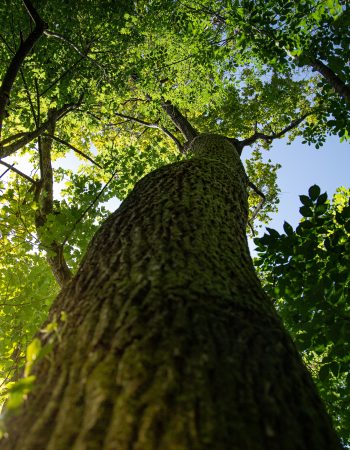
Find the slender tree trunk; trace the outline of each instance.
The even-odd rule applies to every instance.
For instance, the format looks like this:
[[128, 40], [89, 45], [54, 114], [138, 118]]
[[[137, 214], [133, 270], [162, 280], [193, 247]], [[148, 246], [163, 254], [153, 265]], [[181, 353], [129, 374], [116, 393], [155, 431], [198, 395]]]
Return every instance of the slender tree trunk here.
[[247, 206], [246, 175], [234, 146], [224, 136], [200, 135], [192, 143], [193, 159], [163, 167], [142, 179], [117, 211], [106, 222], [94, 238], [78, 273], [57, 298], [50, 316], [58, 318], [62, 310], [67, 314], [67, 322], [59, 329], [55, 352], [35, 365], [36, 386], [25, 403], [22, 413], [8, 421], [8, 437], [0, 446], [2, 450], [243, 450], [333, 450], [341, 448], [313, 384], [294, 346], [277, 317], [271, 302], [265, 295], [254, 272], [246, 241]]
[[36, 195], [35, 195], [38, 208], [35, 217], [35, 222], [37, 233], [41, 243], [45, 248], [47, 252], [47, 260], [54, 276], [57, 282], [61, 288], [65, 286], [71, 278], [72, 275], [64, 256], [63, 245], [56, 241], [48, 240], [42, 236], [42, 227], [46, 224], [48, 215], [53, 213], [54, 198], [53, 197], [53, 174], [51, 153], [53, 140], [51, 136], [55, 134], [56, 121], [54, 119], [55, 110], [49, 110], [48, 115], [48, 121], [50, 124], [48, 128], [49, 135], [39, 139], [40, 169], [41, 180], [37, 185]]

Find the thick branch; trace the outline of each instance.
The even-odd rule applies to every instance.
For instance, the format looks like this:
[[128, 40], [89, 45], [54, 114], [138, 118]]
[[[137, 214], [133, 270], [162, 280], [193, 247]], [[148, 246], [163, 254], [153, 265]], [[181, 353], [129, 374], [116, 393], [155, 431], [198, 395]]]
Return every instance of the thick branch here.
[[53, 256], [47, 256], [47, 260], [51, 268], [53, 274], [59, 286], [63, 288], [71, 279], [72, 275], [71, 271], [68, 266], [64, 256], [63, 250], [64, 248], [63, 244], [59, 244], [55, 241], [50, 244], [50, 250], [54, 252]]
[[162, 105], [163, 110], [165, 111], [176, 127], [183, 135], [188, 142], [190, 142], [200, 134], [181, 113], [177, 108], [168, 101], [165, 101]]
[[2, 142], [0, 142], [0, 158], [3, 158], [12, 154], [35, 139], [46, 131], [51, 126], [52, 120], [56, 122], [63, 117], [70, 111], [80, 106], [82, 99], [82, 95], [77, 103], [66, 104], [58, 110], [54, 111], [54, 112], [50, 120], [48, 120], [41, 125], [35, 130], [31, 132], [23, 133], [19, 134], [24, 137], [19, 139], [15, 142], [6, 146], [3, 145], [4, 142], [8, 142], [10, 138], [8, 138]]
[[103, 166], [102, 166], [93, 159], [77, 148], [68, 142], [52, 134], [44, 134], [44, 136], [47, 136], [56, 141], [66, 146], [72, 150], [76, 153], [80, 155], [101, 169], [103, 169]]
[[349, 103], [350, 103], [350, 87], [340, 78], [326, 65], [321, 61], [317, 59], [311, 59], [307, 62], [313, 69], [321, 74], [334, 89], [337, 93]]
[[[270, 143], [275, 139], [281, 138], [283, 136], [288, 132], [297, 127], [301, 123], [302, 123], [309, 114], [308, 112], [298, 119], [292, 121], [289, 125], [279, 132], [271, 135], [267, 135], [263, 133], [256, 132], [250, 137], [242, 141], [238, 141], [238, 145], [242, 148], [246, 146], [251, 145], [255, 142], [260, 139]], [[237, 143], [237, 139], [228, 138], [231, 142]]]
[[21, 176], [21, 177], [26, 179], [28, 181], [34, 184], [36, 183], [34, 179], [33, 179], [29, 176], [19, 170], [15, 168], [13, 164], [11, 165], [1, 160], [0, 159], [0, 164], [6, 167], [10, 170], [16, 173]]
[[56, 123], [54, 119], [55, 115], [55, 110], [50, 110], [48, 114], [48, 128], [49, 134], [43, 137], [41, 142], [40, 161], [40, 165], [41, 179], [37, 186], [35, 196], [38, 207], [35, 217], [35, 222], [36, 228], [40, 242], [46, 246], [49, 250], [47, 257], [48, 262], [58, 283], [62, 287], [70, 280], [72, 276], [64, 257], [63, 250], [63, 244], [59, 244], [56, 240], [48, 243], [43, 242], [42, 227], [46, 224], [48, 215], [53, 213], [53, 172], [51, 160], [52, 139], [50, 135], [54, 135]]
[[130, 116], [119, 113], [115, 113], [116, 116], [139, 123], [149, 128], [159, 129], [161, 131], [174, 141], [178, 148], [181, 153], [183, 153], [183, 147], [179, 140], [168, 130], [157, 123], [152, 123], [146, 122], [140, 119]]
[[48, 25], [41, 19], [41, 18], [29, 0], [22, 0], [30, 16], [35, 23], [35, 27], [25, 40], [21, 41], [20, 46], [13, 57], [2, 81], [0, 89], [0, 137], [1, 135], [3, 121], [6, 115], [6, 108], [9, 101], [11, 91], [15, 80], [25, 58], [43, 34]]

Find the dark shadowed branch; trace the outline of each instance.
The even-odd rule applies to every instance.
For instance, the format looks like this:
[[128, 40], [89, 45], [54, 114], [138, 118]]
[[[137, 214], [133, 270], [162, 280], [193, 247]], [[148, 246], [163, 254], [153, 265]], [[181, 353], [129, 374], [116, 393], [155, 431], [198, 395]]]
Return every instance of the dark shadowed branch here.
[[165, 101], [162, 105], [163, 109], [172, 121], [175, 126], [183, 135], [187, 141], [187, 142], [191, 142], [193, 139], [199, 135], [199, 133], [191, 124], [185, 116], [183, 116], [181, 112], [169, 101]]
[[227, 138], [234, 143], [238, 143], [238, 145], [242, 148], [246, 146], [251, 145], [258, 140], [263, 140], [270, 143], [275, 139], [281, 138], [283, 136], [288, 132], [297, 127], [301, 123], [305, 120], [305, 118], [311, 113], [307, 113], [300, 117], [300, 118], [293, 121], [286, 127], [278, 133], [274, 133], [270, 135], [264, 134], [265, 133], [256, 132], [250, 137], [246, 139], [241, 141], [235, 140], [237, 139]]
[[24, 178], [28, 181], [34, 184], [36, 183], [34, 179], [14, 167], [14, 164], [9, 164], [4, 161], [0, 160], [0, 164], [6, 167], [10, 170], [16, 173], [23, 178]]
[[54, 135], [46, 134], [43, 135], [46, 136], [47, 136], [56, 141], [66, 146], [72, 150], [76, 153], [80, 155], [101, 169], [103, 169], [103, 167], [92, 158], [68, 142]]
[[254, 210], [250, 219], [248, 223], [252, 231], [252, 232], [254, 236], [254, 231], [252, 225], [255, 219], [262, 208], [266, 200], [266, 197], [263, 192], [259, 189], [252, 182], [248, 181], [248, 186], [251, 187], [256, 194], [261, 197], [261, 199], [259, 203]]
[[308, 60], [308, 63], [313, 69], [321, 74], [333, 88], [337, 93], [349, 103], [350, 103], [350, 87], [325, 64], [320, 60], [315, 58]]
[[140, 119], [134, 117], [119, 113], [115, 113], [116, 116], [129, 120], [130, 120], [145, 126], [149, 128], [152, 128], [157, 129], [161, 131], [174, 141], [173, 142], [177, 145], [177, 146], [180, 152], [183, 153], [183, 147], [179, 140], [168, 130], [157, 123], [150, 123]]
[[22, 40], [7, 69], [0, 88], [0, 137], [1, 135], [3, 121], [6, 116], [6, 110], [9, 100], [11, 91], [17, 75], [20, 70], [24, 60], [44, 32], [48, 25], [42, 20], [32, 4], [30, 0], [23, 0], [23, 1], [28, 13], [36, 25], [26, 39]]
[[15, 135], [20, 138], [11, 144], [5, 145], [3, 144], [10, 141], [15, 140], [15, 137], [8, 138], [1, 142], [0, 143], [0, 158], [3, 158], [12, 154], [32, 141], [48, 130], [48, 129], [52, 124], [52, 122], [56, 122], [62, 118], [71, 111], [80, 106], [83, 99], [83, 95], [81, 95], [77, 103], [71, 103], [63, 105], [60, 109], [54, 111], [51, 117], [32, 132], [22, 133]]

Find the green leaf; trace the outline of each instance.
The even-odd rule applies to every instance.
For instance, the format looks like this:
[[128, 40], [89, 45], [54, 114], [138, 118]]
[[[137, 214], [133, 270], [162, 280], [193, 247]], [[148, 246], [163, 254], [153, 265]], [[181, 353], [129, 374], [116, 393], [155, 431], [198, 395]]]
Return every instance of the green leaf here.
[[266, 227], [266, 229], [270, 235], [272, 237], [276, 239], [280, 237], [280, 235], [278, 231], [274, 229], [272, 229], [268, 227]]
[[304, 206], [302, 206], [299, 210], [302, 216], [307, 217], [311, 217], [313, 216], [313, 212], [310, 207]]
[[292, 236], [294, 233], [293, 228], [289, 223], [285, 221], [283, 225], [284, 230], [285, 232], [288, 236]]
[[41, 343], [40, 339], [36, 338], [34, 338], [32, 342], [28, 345], [26, 353], [26, 359], [25, 371], [24, 373], [27, 378], [30, 374], [31, 369], [35, 361], [36, 360], [41, 349]]
[[317, 205], [320, 205], [325, 203], [328, 197], [327, 193], [326, 192], [322, 194], [317, 198]]
[[308, 192], [309, 194], [310, 199], [314, 201], [317, 199], [320, 194], [321, 191], [319, 186], [318, 185], [314, 185], [310, 187]]
[[308, 206], [312, 206], [313, 204], [312, 200], [307, 196], [305, 195], [301, 195], [299, 196], [301, 203], [302, 201], [303, 205]]

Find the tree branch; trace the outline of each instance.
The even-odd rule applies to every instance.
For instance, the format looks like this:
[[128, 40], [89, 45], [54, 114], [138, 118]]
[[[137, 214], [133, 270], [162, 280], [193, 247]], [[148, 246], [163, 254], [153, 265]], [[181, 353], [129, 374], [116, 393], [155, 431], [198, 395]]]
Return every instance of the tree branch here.
[[56, 123], [54, 119], [56, 116], [54, 110], [49, 110], [48, 115], [48, 127], [49, 135], [44, 136], [41, 143], [40, 160], [40, 171], [41, 177], [39, 182], [35, 191], [35, 198], [38, 208], [35, 213], [35, 224], [40, 243], [48, 248], [47, 260], [58, 283], [62, 288], [71, 278], [71, 272], [64, 258], [63, 249], [64, 245], [54, 240], [47, 243], [43, 240], [48, 239], [42, 235], [42, 227], [46, 224], [48, 215], [53, 213], [53, 172], [51, 159], [52, 141], [50, 135], [54, 135]]
[[[269, 143], [270, 143], [275, 139], [281, 138], [283, 136], [288, 132], [296, 127], [305, 120], [305, 118], [311, 113], [307, 113], [300, 117], [300, 118], [293, 121], [289, 125], [279, 132], [278, 133], [274, 133], [271, 135], [267, 135], [263, 133], [257, 132], [256, 132], [250, 137], [244, 140], [240, 141], [238, 141], [238, 144], [242, 149], [246, 146], [251, 145], [259, 139], [264, 140]], [[228, 138], [231, 142], [232, 138]], [[237, 142], [237, 140], [233, 140]]]
[[83, 53], [76, 45], [67, 38], [60, 34], [46, 29], [44, 32], [45, 35], [49, 37], [53, 37], [61, 40], [74, 49], [78, 54], [84, 58], [88, 57], [87, 56], [87, 53]]
[[127, 120], [131, 120], [147, 127], [157, 129], [161, 131], [174, 141], [173, 142], [177, 145], [177, 146], [180, 152], [183, 153], [184, 151], [182, 144], [180, 142], [170, 131], [156, 123], [150, 123], [134, 117], [119, 113], [115, 113], [116, 116], [127, 119]]
[[68, 142], [52, 134], [46, 134], [45, 132], [44, 136], [47, 136], [56, 141], [66, 146], [72, 150], [76, 153], [80, 155], [98, 167], [103, 170], [104, 169], [103, 166], [102, 166], [93, 159], [77, 148]]
[[346, 102], [350, 103], [350, 87], [326, 65], [318, 59], [309, 59], [307, 62], [313, 69], [321, 74], [339, 95], [346, 100]]
[[182, 115], [180, 111], [173, 105], [172, 105], [170, 101], [166, 101], [162, 104], [162, 108], [166, 113], [172, 121], [177, 129], [181, 132], [187, 141], [190, 142], [199, 134], [197, 130], [193, 127], [186, 117]]
[[24, 73], [22, 69], [20, 69], [20, 72], [21, 76], [24, 86], [29, 103], [32, 114], [36, 127], [40, 126], [39, 125], [37, 117], [34, 106], [32, 101], [31, 96], [28, 85], [25, 78]]
[[249, 225], [252, 231], [253, 235], [254, 235], [253, 223], [258, 214], [262, 208], [266, 200], [266, 197], [263, 192], [258, 189], [251, 181], [248, 181], [248, 186], [252, 188], [257, 195], [261, 197], [261, 199], [259, 203], [254, 210], [251, 217], [249, 221]]
[[7, 163], [4, 161], [0, 160], [0, 164], [6, 167], [10, 170], [16, 173], [22, 177], [22, 178], [26, 178], [25, 179], [33, 184], [36, 184], [36, 181], [29, 176], [19, 170], [14, 167], [14, 164], [11, 165]]
[[73, 110], [77, 107], [79, 107], [82, 101], [83, 96], [82, 94], [77, 103], [73, 103], [67, 104], [58, 110], [55, 111], [50, 119], [45, 122], [38, 128], [31, 132], [24, 133], [20, 133], [16, 136], [24, 136], [15, 142], [4, 147], [4, 142], [9, 142], [10, 137], [0, 143], [0, 158], [3, 158], [12, 154], [38, 137], [48, 129], [53, 121], [57, 122], [57, 121], [65, 116], [69, 111]]
[[74, 43], [64, 36], [58, 33], [47, 30], [45, 30], [44, 33], [46, 36], [51, 37], [62, 40], [64, 42], [72, 48], [83, 58], [88, 60], [97, 67], [103, 72], [103, 76], [110, 82], [113, 84], [113, 80], [111, 80], [111, 78], [107, 76], [106, 71], [106, 70], [99, 62], [92, 58], [88, 56], [89, 54], [90, 48], [93, 43], [92, 41], [84, 52], [82, 52]]
[[52, 83], [40, 93], [40, 96], [42, 96], [48, 92], [50, 90], [60, 81], [66, 76], [74, 69], [79, 65], [79, 63], [85, 59], [85, 57], [81, 57], [76, 61], [69, 67], [59, 76], [55, 79], [54, 79]]
[[8, 104], [12, 88], [16, 78], [25, 58], [43, 34], [48, 25], [42, 20], [32, 4], [30, 0], [22, 0], [30, 16], [35, 23], [35, 27], [24, 41], [22, 40], [7, 69], [0, 88], [0, 136], [1, 136], [3, 120], [6, 116], [6, 108]]
[[70, 232], [68, 233], [63, 241], [62, 245], [64, 246], [67, 242], [69, 238], [74, 231], [76, 226], [81, 222], [84, 217], [88, 212], [95, 204], [109, 185], [114, 178], [116, 177], [117, 171], [118, 170], [115, 170], [105, 185], [93, 200], [89, 205], [82, 213], [78, 219], [75, 222]]

